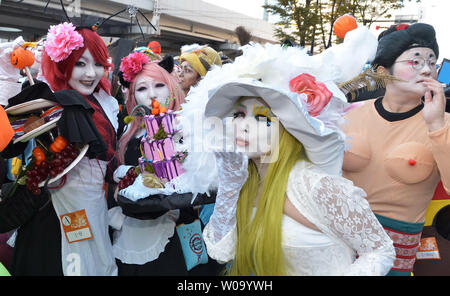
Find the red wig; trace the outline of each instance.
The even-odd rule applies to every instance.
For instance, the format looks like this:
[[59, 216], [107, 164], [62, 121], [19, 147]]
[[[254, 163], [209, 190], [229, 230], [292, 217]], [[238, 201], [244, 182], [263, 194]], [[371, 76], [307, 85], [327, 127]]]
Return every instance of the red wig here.
[[[84, 47], [74, 50], [68, 58], [58, 63], [52, 61], [44, 49], [42, 56], [42, 74], [48, 82], [53, 91], [58, 91], [71, 88], [68, 84], [69, 79], [70, 80], [75, 63], [80, 59], [86, 49], [88, 49], [96, 62], [104, 66], [106, 71], [114, 66], [108, 61], [109, 57], [107, 46], [101, 37], [95, 32], [89, 29], [84, 28], [76, 31], [82, 35], [84, 43]], [[96, 92], [102, 89], [110, 95], [111, 83], [104, 77], [102, 77], [95, 90]]]

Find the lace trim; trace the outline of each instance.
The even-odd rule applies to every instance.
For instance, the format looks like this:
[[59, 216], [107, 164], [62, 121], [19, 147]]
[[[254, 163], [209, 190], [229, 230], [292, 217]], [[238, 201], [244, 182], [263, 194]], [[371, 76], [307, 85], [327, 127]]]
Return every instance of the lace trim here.
[[174, 232], [170, 233], [163, 233], [164, 236], [167, 236], [165, 240], [158, 241], [156, 245], [149, 249], [142, 251], [136, 251], [126, 250], [115, 245], [113, 247], [113, 253], [114, 257], [118, 259], [122, 262], [128, 264], [135, 264], [142, 265], [148, 262], [155, 261], [164, 250], [169, 240], [173, 235]]
[[[125, 239], [119, 235], [118, 237], [115, 236], [113, 247], [113, 255], [122, 262], [128, 264], [136, 264], [141, 265], [156, 260], [162, 252], [164, 252], [166, 246], [170, 239], [174, 234], [176, 224], [170, 219], [170, 215], [166, 214], [160, 218], [153, 220], [144, 220], [150, 224], [154, 221], [156, 225], [147, 225], [148, 229], [155, 231], [153, 228], [157, 227], [157, 235], [153, 235], [149, 230], [149, 236], [143, 237], [141, 232], [134, 233], [132, 227], [123, 227], [122, 230], [116, 233], [120, 234], [125, 231], [127, 232]], [[134, 247], [137, 249], [144, 245], [149, 245], [149, 247], [143, 250], [133, 250], [130, 248]], [[139, 237], [139, 241], [131, 241], [126, 239], [132, 237]], [[137, 220], [129, 217], [127, 217], [124, 223], [125, 226], [130, 219]], [[160, 225], [160, 221], [166, 222]], [[129, 249], [125, 249], [124, 246], [129, 247]]]
[[177, 177], [166, 183], [164, 188], [151, 188], [147, 187], [143, 184], [142, 175], [140, 174], [136, 179], [134, 183], [126, 188], [119, 191], [119, 194], [127, 198], [132, 201], [136, 201], [150, 196], [159, 194], [170, 195], [174, 193], [178, 193], [180, 194], [193, 192], [193, 197], [190, 203], [193, 203], [198, 193], [203, 193], [195, 189], [192, 183], [189, 175], [185, 173]]
[[207, 250], [209, 256], [215, 260], [222, 264], [230, 261], [234, 259], [235, 253], [235, 248], [237, 237], [236, 229], [234, 226], [219, 242], [215, 243], [214, 234], [214, 227], [209, 222], [204, 229], [203, 236]]

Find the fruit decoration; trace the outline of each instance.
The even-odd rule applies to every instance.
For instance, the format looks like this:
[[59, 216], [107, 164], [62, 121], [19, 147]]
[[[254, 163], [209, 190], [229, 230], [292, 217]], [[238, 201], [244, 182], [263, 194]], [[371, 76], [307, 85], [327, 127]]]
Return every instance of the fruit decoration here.
[[50, 146], [50, 150], [55, 153], [61, 152], [67, 145], [67, 140], [61, 136], [58, 136], [55, 140]]
[[158, 115], [162, 113], [166, 113], [167, 112], [167, 108], [161, 105], [160, 104], [157, 100], [153, 100], [152, 103], [152, 107], [153, 107], [152, 111], [152, 115]]
[[43, 148], [37, 147], [35, 147], [32, 152], [32, 153], [36, 160], [36, 165], [40, 165], [46, 159], [45, 154], [42, 149]]
[[137, 169], [133, 167], [128, 170], [126, 175], [119, 181], [119, 190], [121, 190], [133, 184], [138, 175], [138, 172], [135, 170]]
[[21, 176], [18, 177], [18, 183], [22, 185], [26, 185], [29, 190], [35, 195], [39, 195], [41, 191], [39, 188], [39, 184], [44, 181], [55, 178], [60, 174], [78, 157], [80, 150], [76, 145], [67, 143], [67, 140], [58, 136], [52, 144], [54, 148], [49, 150], [44, 147], [35, 146], [32, 153], [33, 157], [29, 164], [24, 169]]

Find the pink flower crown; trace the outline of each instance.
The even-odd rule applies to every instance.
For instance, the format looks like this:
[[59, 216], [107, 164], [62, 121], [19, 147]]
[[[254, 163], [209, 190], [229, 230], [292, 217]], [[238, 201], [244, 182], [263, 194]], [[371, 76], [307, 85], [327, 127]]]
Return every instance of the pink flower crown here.
[[64, 23], [56, 25], [50, 26], [46, 39], [44, 46], [45, 46], [45, 50], [49, 57], [55, 62], [59, 62], [64, 60], [70, 56], [73, 51], [83, 47], [84, 45], [84, 41], [82, 35], [76, 31], [76, 29], [74, 25], [65, 21]]
[[119, 70], [123, 73], [123, 79], [126, 81], [131, 83], [134, 79], [139, 73], [142, 69], [144, 65], [150, 63], [150, 58], [145, 54], [141, 52], [134, 52], [123, 58], [122, 59]]

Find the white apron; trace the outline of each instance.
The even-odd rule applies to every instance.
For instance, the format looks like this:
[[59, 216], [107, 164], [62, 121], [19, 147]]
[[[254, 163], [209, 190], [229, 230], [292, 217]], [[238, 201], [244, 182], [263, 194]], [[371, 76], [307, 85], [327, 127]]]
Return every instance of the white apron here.
[[[107, 162], [83, 157], [81, 161], [66, 175], [67, 179], [65, 185], [59, 189], [50, 189], [53, 205], [59, 219], [60, 223], [62, 238], [61, 243], [62, 265], [64, 275], [99, 276], [117, 275], [117, 268], [113, 254], [108, 229], [108, 211], [103, 188], [103, 183]], [[61, 215], [85, 209], [86, 213], [93, 238], [81, 241], [69, 243], [61, 223]], [[54, 184], [49, 184], [49, 187], [59, 184], [59, 180]]]
[[[59, 189], [51, 189], [52, 203], [60, 221], [62, 240], [62, 246], [61, 250], [62, 258], [62, 266], [64, 275], [99, 276], [117, 275], [118, 271], [115, 262], [108, 230], [108, 212], [104, 188], [103, 188], [107, 162], [99, 160], [83, 157], [81, 161], [66, 175], [67, 180], [64, 186]], [[69, 243], [66, 237], [61, 221], [61, 215], [78, 211], [85, 210], [93, 238], [81, 241]], [[118, 101], [102, 90], [93, 94], [101, 106], [116, 131], [118, 124], [117, 115], [119, 111]], [[49, 184], [49, 187], [58, 186], [59, 180], [53, 184]]]

